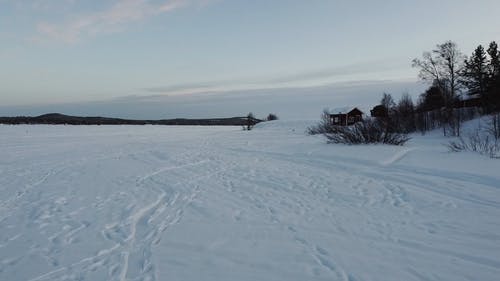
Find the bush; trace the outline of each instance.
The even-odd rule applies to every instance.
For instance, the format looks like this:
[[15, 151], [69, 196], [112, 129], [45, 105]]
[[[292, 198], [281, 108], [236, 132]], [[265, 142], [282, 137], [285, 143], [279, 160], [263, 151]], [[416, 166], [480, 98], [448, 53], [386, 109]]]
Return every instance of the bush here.
[[376, 120], [369, 119], [362, 122], [359, 122], [351, 126], [341, 126], [329, 125], [327, 130], [324, 134], [327, 138], [329, 143], [358, 144], [364, 144], [379, 143], [397, 145], [403, 145], [410, 139], [406, 133], [398, 133], [388, 130], [388, 126], [383, 122]]
[[[489, 128], [484, 131], [479, 128], [472, 133], [467, 136], [467, 138], [459, 137], [457, 141], [451, 141], [446, 145], [451, 152], [456, 152], [467, 151], [476, 152], [483, 155], [486, 155], [492, 158], [500, 158], [500, 140], [497, 135], [495, 135], [497, 128], [494, 118]], [[498, 116], [493, 116], [493, 118], [497, 117]]]
[[311, 126], [307, 128], [307, 134], [311, 135], [315, 135], [328, 133], [331, 132], [332, 128], [329, 111], [325, 109], [322, 114], [321, 117], [321, 121], [316, 125]]
[[242, 128], [244, 131], [248, 131], [252, 130], [255, 125], [256, 124], [262, 120], [260, 120], [256, 119], [253, 113], [251, 112], [250, 111], [246, 117], [246, 125], [243, 125]]
[[267, 116], [266, 120], [269, 121], [277, 120], [279, 119], [277, 115], [272, 113], [271, 113]]
[[491, 115], [491, 119], [489, 125], [488, 132], [493, 136], [495, 140], [500, 140], [500, 113], [496, 113]]
[[489, 136], [481, 136], [481, 134], [471, 134], [465, 139], [460, 137], [458, 141], [452, 141], [449, 143], [447, 145], [451, 152], [471, 151], [479, 153], [483, 155], [487, 155], [492, 158], [500, 158], [500, 143]]

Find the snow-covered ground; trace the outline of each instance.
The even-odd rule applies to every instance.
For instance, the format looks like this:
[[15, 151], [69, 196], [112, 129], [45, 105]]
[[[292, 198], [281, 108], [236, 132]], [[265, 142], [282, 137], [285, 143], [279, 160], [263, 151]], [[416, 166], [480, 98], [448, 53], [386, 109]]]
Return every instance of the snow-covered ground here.
[[327, 145], [321, 136], [306, 136], [303, 131], [311, 122], [276, 121], [258, 125], [252, 132], [236, 127], [94, 126], [0, 126], [0, 280], [260, 280], [341, 280], [346, 281], [389, 280], [500, 280], [500, 161], [470, 153], [448, 153], [438, 133], [422, 137], [418, 135], [405, 147], [375, 145], [361, 146]]

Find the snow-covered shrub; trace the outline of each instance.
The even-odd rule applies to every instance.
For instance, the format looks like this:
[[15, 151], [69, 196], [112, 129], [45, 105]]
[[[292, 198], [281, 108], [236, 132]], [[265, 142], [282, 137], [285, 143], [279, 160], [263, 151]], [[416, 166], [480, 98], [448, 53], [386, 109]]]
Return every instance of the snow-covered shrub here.
[[[474, 132], [469, 134], [466, 138], [460, 137], [456, 141], [451, 141], [446, 145], [451, 152], [469, 151], [476, 152], [485, 155], [487, 155], [492, 158], [500, 158], [500, 140], [496, 134], [498, 127], [494, 121], [498, 121], [497, 119], [493, 119], [489, 127], [485, 131], [480, 127], [475, 130]], [[497, 116], [493, 116], [493, 118], [497, 118]]]
[[327, 132], [323, 133], [327, 138], [329, 143], [358, 144], [364, 144], [379, 143], [397, 145], [403, 145], [410, 139], [406, 133], [398, 133], [389, 129], [387, 123], [372, 119], [368, 119], [362, 122], [359, 122], [351, 126], [340, 126], [330, 125]]
[[318, 124], [311, 126], [307, 128], [307, 134], [312, 135], [324, 134], [327, 133], [332, 132], [332, 128], [333, 126], [331, 122], [330, 117], [329, 111], [325, 109], [322, 114], [321, 116], [321, 120]]
[[489, 126], [488, 131], [495, 139], [496, 140], [500, 140], [500, 113], [496, 113], [492, 115], [491, 118]]
[[242, 126], [242, 128], [244, 131], [248, 131], [252, 130], [255, 125], [260, 122], [262, 121], [258, 119], [257, 119], [251, 111], [247, 116], [246, 119], [246, 124]]

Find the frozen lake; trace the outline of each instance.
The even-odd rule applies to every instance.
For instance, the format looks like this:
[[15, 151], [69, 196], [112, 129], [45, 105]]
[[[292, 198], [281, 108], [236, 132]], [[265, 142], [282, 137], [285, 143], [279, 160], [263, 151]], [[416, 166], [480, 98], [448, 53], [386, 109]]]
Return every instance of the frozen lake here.
[[287, 122], [278, 121], [259, 125], [252, 131], [243, 131], [237, 127], [95, 126], [0, 126], [0, 280], [301, 280], [336, 280], [351, 281], [374, 280], [498, 280], [500, 270], [500, 161], [469, 153], [449, 154], [440, 135], [417, 136], [405, 147], [372, 145], [366, 146], [327, 145], [322, 137], [304, 135], [308, 121]]

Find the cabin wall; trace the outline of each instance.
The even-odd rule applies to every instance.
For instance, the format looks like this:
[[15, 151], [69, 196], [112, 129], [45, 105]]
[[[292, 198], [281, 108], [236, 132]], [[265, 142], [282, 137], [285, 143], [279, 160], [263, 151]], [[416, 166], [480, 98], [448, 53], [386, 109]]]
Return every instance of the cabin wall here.
[[330, 116], [330, 120], [333, 125], [339, 125], [341, 126], [352, 125], [358, 122], [362, 121], [362, 115], [358, 115], [338, 114], [333, 114]]

